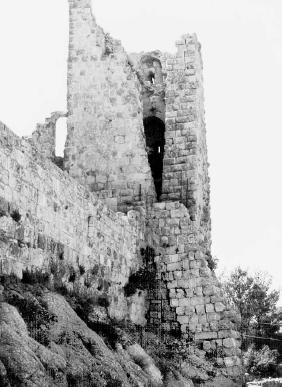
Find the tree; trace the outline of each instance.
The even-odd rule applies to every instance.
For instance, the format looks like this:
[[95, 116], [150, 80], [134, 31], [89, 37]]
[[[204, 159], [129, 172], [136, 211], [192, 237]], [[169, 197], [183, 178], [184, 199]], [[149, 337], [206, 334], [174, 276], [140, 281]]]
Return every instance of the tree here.
[[242, 335], [242, 348], [246, 349], [252, 342], [258, 350], [268, 343], [264, 338], [273, 338], [279, 329], [279, 325], [278, 316], [276, 312], [276, 305], [279, 298], [279, 291], [270, 289], [271, 285], [271, 277], [267, 274], [262, 272], [258, 272], [253, 275], [249, 274], [248, 270], [244, 270], [238, 267], [227, 276], [223, 276], [223, 287], [229, 301], [241, 315], [241, 322], [238, 328]]

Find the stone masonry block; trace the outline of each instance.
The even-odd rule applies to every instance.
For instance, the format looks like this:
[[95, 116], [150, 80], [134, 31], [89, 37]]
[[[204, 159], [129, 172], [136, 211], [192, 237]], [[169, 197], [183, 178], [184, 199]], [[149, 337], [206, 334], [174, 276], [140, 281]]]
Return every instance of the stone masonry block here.
[[217, 339], [217, 337], [218, 337], [216, 332], [202, 332], [200, 333], [196, 333], [195, 336], [195, 340], [206, 340]]
[[227, 338], [223, 339], [223, 346], [227, 348], [234, 347], [236, 347], [237, 343], [236, 345], [236, 342], [234, 338]]
[[181, 324], [188, 324], [189, 320], [189, 316], [177, 316], [177, 321]]
[[173, 307], [178, 307], [179, 305], [179, 300], [177, 299], [171, 299], [170, 302], [170, 306]]
[[174, 262], [176, 263], [171, 263], [167, 265], [167, 270], [170, 271], [181, 270], [182, 268], [182, 263], [180, 262]]
[[216, 302], [215, 305], [215, 311], [217, 312], [221, 312], [225, 310], [226, 309], [225, 305], [221, 302]]
[[220, 318], [219, 314], [215, 313], [207, 313], [207, 320], [210, 322], [218, 321]]
[[209, 341], [204, 341], [203, 344], [203, 350], [206, 351], [210, 350], [211, 348], [211, 342]]
[[198, 315], [202, 315], [205, 314], [205, 306], [203, 305], [196, 305], [196, 312]]
[[179, 299], [179, 306], [191, 306], [191, 302], [190, 299], [184, 298], [183, 299]]
[[197, 297], [193, 297], [191, 300], [191, 305], [195, 305], [193, 306], [200, 305], [204, 305], [205, 303], [204, 298], [200, 296], [195, 296]]
[[209, 313], [215, 312], [214, 311], [214, 305], [212, 304], [206, 304], [205, 309], [206, 307], [206, 312]]

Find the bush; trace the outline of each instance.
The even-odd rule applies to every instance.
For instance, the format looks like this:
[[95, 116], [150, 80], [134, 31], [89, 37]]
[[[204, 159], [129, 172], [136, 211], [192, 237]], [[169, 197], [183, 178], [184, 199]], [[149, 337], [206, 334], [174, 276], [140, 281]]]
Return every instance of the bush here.
[[215, 270], [217, 268], [218, 264], [218, 260], [215, 256], [214, 258], [209, 252], [207, 255], [207, 263], [208, 267], [212, 270]]
[[124, 287], [124, 293], [126, 297], [129, 297], [135, 294], [137, 290], [143, 290], [153, 288], [156, 281], [156, 270], [150, 270], [146, 267], [140, 269], [136, 272], [130, 275], [128, 281], [128, 282]]
[[12, 218], [15, 222], [19, 222], [21, 218], [21, 216], [18, 210], [14, 210], [13, 212], [12, 210], [11, 216]]
[[0, 218], [6, 216], [7, 216], [7, 212], [0, 208]]
[[79, 265], [79, 269], [80, 275], [84, 275], [85, 273], [85, 267], [83, 265]]
[[9, 294], [9, 293], [5, 295], [5, 301], [11, 305], [15, 306], [19, 312], [26, 324], [30, 334], [30, 336], [44, 346], [48, 346], [50, 342], [50, 337], [49, 332], [50, 328], [50, 324], [51, 324], [58, 319], [55, 315], [48, 311], [47, 303], [42, 300], [40, 296], [35, 297], [28, 295], [19, 296], [16, 294]]
[[278, 350], [271, 350], [268, 346], [264, 346], [261, 350], [255, 350], [254, 345], [251, 345], [248, 349], [244, 356], [244, 363], [247, 372], [253, 375], [263, 377], [267, 377], [275, 375], [278, 362]]
[[46, 286], [48, 285], [50, 277], [49, 273], [43, 272], [39, 270], [32, 271], [26, 270], [24, 270], [23, 273], [22, 279], [22, 283], [31, 285], [40, 284]]

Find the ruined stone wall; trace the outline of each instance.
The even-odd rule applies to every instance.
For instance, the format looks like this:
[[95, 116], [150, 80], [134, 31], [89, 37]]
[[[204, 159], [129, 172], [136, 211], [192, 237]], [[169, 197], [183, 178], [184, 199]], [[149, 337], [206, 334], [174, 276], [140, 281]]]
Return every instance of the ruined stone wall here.
[[69, 0], [70, 12], [70, 36], [68, 70], [68, 132], [65, 153], [65, 169], [83, 185], [93, 192], [102, 191], [101, 196], [111, 208], [121, 211], [126, 211], [147, 201], [153, 201], [155, 197], [155, 192], [145, 146], [141, 94], [141, 86], [124, 50], [119, 41], [113, 39], [97, 25], [91, 10], [91, 1]]
[[55, 166], [50, 160], [42, 158], [29, 141], [19, 138], [4, 125], [0, 124], [0, 273], [14, 273], [21, 277], [22, 270], [38, 268], [52, 274], [53, 280], [59, 280], [69, 288], [82, 289], [86, 294], [94, 296], [98, 301], [109, 300], [109, 311], [111, 316], [119, 318], [130, 318], [135, 322], [145, 324], [145, 306], [144, 291], [126, 300], [123, 290], [130, 274], [143, 264], [139, 248], [155, 244], [153, 233], [147, 235], [143, 216], [139, 212], [130, 211], [127, 216], [112, 211], [100, 200], [67, 174]]
[[154, 230], [158, 230], [160, 237], [160, 253], [158, 265], [162, 284], [161, 296], [158, 303], [157, 314], [151, 307], [149, 322], [156, 326], [162, 325], [164, 332], [170, 332], [181, 331], [181, 336], [195, 343], [202, 343], [204, 349], [209, 353], [216, 353], [218, 365], [227, 367], [230, 375], [240, 374], [241, 370], [240, 351], [240, 335], [236, 330], [236, 324], [239, 320], [236, 312], [230, 308], [222, 291], [219, 282], [210, 266], [210, 256], [205, 254], [204, 249], [201, 245], [199, 226], [196, 221], [190, 220], [190, 215], [187, 208], [181, 203], [176, 202], [155, 203], [150, 214], [150, 227]]
[[[166, 142], [164, 158], [163, 187], [162, 201], [177, 200], [183, 203], [189, 210], [191, 219], [207, 224], [210, 222], [209, 207], [209, 185], [207, 155], [204, 116], [204, 104], [201, 48], [195, 35], [182, 35], [182, 40], [176, 42], [178, 50], [174, 59], [168, 59], [166, 63], [167, 76], [166, 81]], [[210, 232], [207, 226], [206, 233]]]
[[48, 158], [54, 160], [56, 156], [56, 124], [59, 118], [67, 117], [67, 113], [57, 111], [59, 112], [53, 112], [49, 118], [46, 119], [44, 124], [37, 123], [36, 129], [28, 140], [32, 142], [32, 144], [44, 158]]

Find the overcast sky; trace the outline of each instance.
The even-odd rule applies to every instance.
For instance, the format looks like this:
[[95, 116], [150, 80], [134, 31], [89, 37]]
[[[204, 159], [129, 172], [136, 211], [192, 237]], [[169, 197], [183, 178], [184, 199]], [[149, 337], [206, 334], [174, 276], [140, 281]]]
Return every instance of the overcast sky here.
[[[93, 11], [99, 24], [116, 39], [120, 39], [127, 52], [148, 51], [158, 49], [162, 51], [175, 52], [175, 42], [182, 34], [196, 32], [201, 43], [204, 66], [204, 81], [208, 150], [210, 164], [212, 221], [212, 253], [219, 258], [220, 268], [232, 269], [237, 265], [267, 271], [273, 276], [274, 287], [279, 288], [282, 283], [282, 162], [281, 149], [282, 143], [281, 116], [282, 67], [282, 0], [175, 0], [171, 2], [164, 0], [144, 0], [140, 2], [129, 0], [94, 0]], [[0, 2], [0, 119], [19, 135], [31, 134], [37, 122], [43, 122], [53, 110], [66, 110], [66, 81], [68, 38], [68, 0], [14, 0]], [[59, 137], [64, 138], [63, 128], [59, 128]]]

